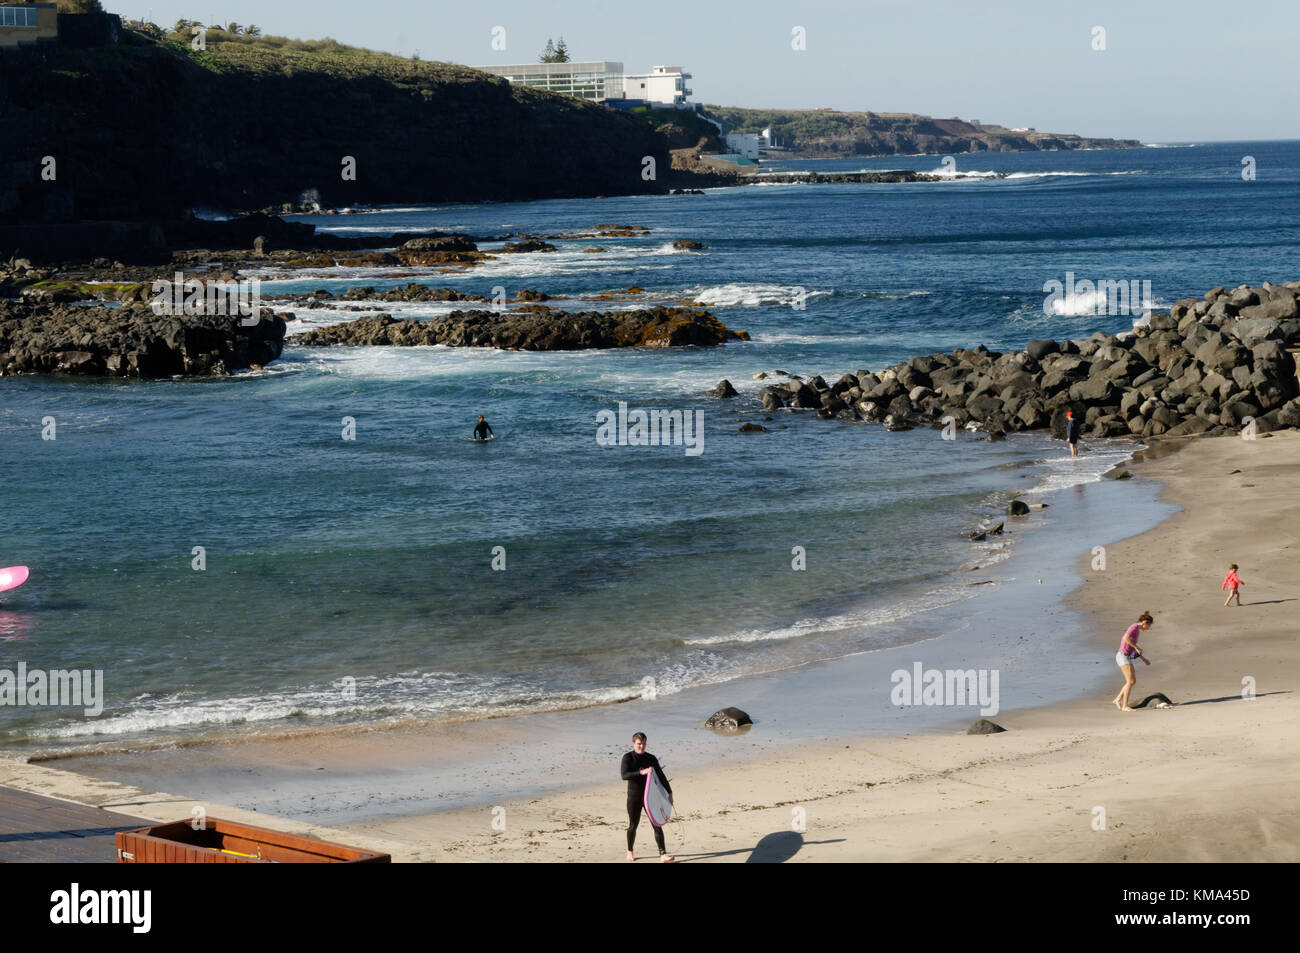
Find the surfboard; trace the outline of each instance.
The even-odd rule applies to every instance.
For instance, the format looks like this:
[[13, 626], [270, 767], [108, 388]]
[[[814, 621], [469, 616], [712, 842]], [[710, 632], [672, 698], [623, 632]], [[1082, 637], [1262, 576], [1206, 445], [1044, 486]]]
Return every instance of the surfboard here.
[[663, 827], [672, 815], [672, 803], [668, 794], [659, 779], [656, 771], [652, 770], [646, 776], [646, 785], [644, 795], [644, 809], [652, 824], [657, 827]]
[[0, 569], [0, 592], [16, 588], [27, 581], [29, 574], [28, 566], [17, 566]]

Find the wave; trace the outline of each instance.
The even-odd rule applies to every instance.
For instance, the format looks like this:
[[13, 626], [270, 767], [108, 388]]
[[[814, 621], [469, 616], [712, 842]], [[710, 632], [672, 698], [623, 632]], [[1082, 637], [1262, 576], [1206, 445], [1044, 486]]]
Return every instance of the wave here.
[[118, 714], [108, 712], [95, 720], [83, 719], [30, 730], [28, 737], [35, 740], [66, 741], [98, 737], [118, 737], [201, 728], [213, 729], [306, 719], [334, 721], [353, 721], [378, 717], [416, 718], [446, 715], [492, 715], [559, 710], [622, 701], [641, 696], [641, 686], [620, 686], [555, 692], [523, 679], [442, 672], [406, 672], [393, 675], [358, 678], [352, 681], [265, 694], [198, 700], [185, 693], [132, 699], [132, 710]]
[[[1080, 293], [1076, 292], [1052, 300], [1050, 305], [1051, 313], [1056, 316], [1106, 316], [1118, 313], [1119, 297], [1116, 297], [1116, 307], [1111, 306], [1111, 297], [1106, 290], [1096, 289]], [[1128, 283], [1125, 281], [1125, 292], [1122, 297], [1127, 306], [1127, 310], [1136, 317], [1160, 306], [1157, 301], [1146, 299], [1138, 301], [1130, 300], [1128, 293]], [[1136, 298], [1144, 298], [1140, 293]]]
[[703, 646], [788, 640], [852, 629], [864, 629], [893, 623], [919, 613], [952, 605], [972, 597], [975, 593], [967, 587], [951, 585], [932, 590], [902, 605], [879, 607], [830, 616], [804, 619], [785, 627], [773, 629], [746, 629], [717, 635], [683, 639], [685, 645]]
[[[682, 295], [706, 305], [720, 307], [739, 306], [755, 307], [767, 304], [775, 304], [790, 308], [797, 303], [798, 287], [761, 283], [728, 283], [714, 286], [695, 286], [684, 290]], [[815, 297], [833, 295], [833, 290], [804, 290], [805, 300]]]
[[1129, 459], [1137, 448], [1132, 441], [1121, 438], [1101, 438], [1091, 439], [1084, 437], [1081, 442], [1085, 451], [1080, 457], [1071, 457], [1067, 448], [1062, 442], [1060, 455], [1044, 458], [1040, 464], [1043, 474], [1038, 482], [1026, 492], [1030, 495], [1040, 495], [1054, 491], [1099, 482], [1107, 471]]
[[1095, 171], [1028, 171], [1005, 173], [989, 170], [981, 170], [961, 171], [951, 174], [941, 166], [933, 170], [929, 174], [941, 176], [946, 179], [960, 180], [964, 179], [979, 180], [1000, 179], [1008, 181], [1039, 178], [1141, 175], [1149, 174], [1145, 170]]

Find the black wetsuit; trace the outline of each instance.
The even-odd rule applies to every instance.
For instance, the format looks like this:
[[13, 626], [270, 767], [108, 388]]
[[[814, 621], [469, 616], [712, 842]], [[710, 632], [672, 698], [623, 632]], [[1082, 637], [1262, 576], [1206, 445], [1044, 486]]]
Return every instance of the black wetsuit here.
[[474, 430], [474, 439], [479, 440], [487, 440], [488, 434], [493, 433], [489, 424], [485, 420], [478, 422]]
[[1067, 421], [1067, 442], [1073, 445], [1077, 443], [1081, 433], [1081, 425], [1077, 419], [1072, 418]]
[[[636, 832], [644, 803], [645, 776], [640, 774], [641, 769], [648, 767], [653, 768], [666, 791], [671, 796], [671, 788], [656, 757], [648, 753], [638, 755], [633, 751], [629, 751], [623, 757], [621, 764], [621, 776], [628, 782], [627, 795], [627, 806], [629, 818], [629, 824], [627, 832], [627, 849], [632, 852]], [[651, 825], [660, 855], [667, 853], [662, 828]]]

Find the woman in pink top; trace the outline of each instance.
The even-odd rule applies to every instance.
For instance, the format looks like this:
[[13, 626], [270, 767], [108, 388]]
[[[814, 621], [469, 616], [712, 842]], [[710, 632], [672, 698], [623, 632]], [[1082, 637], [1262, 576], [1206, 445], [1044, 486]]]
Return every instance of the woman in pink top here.
[[1124, 675], [1125, 683], [1113, 702], [1121, 711], [1127, 712], [1136, 710], [1129, 706], [1130, 694], [1136, 682], [1133, 663], [1134, 658], [1140, 658], [1147, 666], [1151, 663], [1141, 652], [1137, 644], [1140, 632], [1149, 629], [1154, 620], [1149, 612], [1143, 612], [1137, 621], [1126, 630], [1116, 660]]
[[1221, 587], [1221, 590], [1230, 588], [1228, 599], [1224, 604], [1226, 608], [1230, 603], [1235, 595], [1239, 607], [1241, 604], [1238, 588], [1245, 585], [1237, 574], [1238, 566], [1232, 563]]

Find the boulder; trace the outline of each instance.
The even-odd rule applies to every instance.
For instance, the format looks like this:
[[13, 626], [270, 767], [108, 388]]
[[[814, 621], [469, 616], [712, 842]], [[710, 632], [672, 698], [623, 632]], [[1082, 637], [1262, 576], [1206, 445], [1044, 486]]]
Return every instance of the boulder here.
[[402, 253], [457, 252], [470, 252], [477, 251], [477, 245], [469, 236], [456, 234], [442, 236], [417, 238], [409, 240], [397, 246], [396, 251]]
[[1044, 341], [1031, 341], [1028, 345], [1024, 346], [1024, 352], [1036, 360], [1042, 360], [1050, 354], [1060, 354], [1061, 349], [1061, 345], [1049, 338]]
[[516, 242], [506, 242], [499, 251], [506, 253], [553, 252], [557, 250], [556, 246], [539, 239], [529, 238]]
[[1046, 426], [1048, 422], [1048, 416], [1041, 400], [1031, 397], [1022, 403], [1014, 416], [1028, 429]]
[[1278, 410], [1276, 419], [1279, 426], [1283, 427], [1300, 428], [1300, 397], [1290, 401], [1283, 406]]
[[1178, 437], [1197, 436], [1206, 432], [1213, 428], [1215, 422], [1198, 416], [1189, 418], [1166, 431], [1165, 437]]
[[791, 405], [803, 409], [814, 409], [822, 406], [821, 399], [816, 389], [807, 383], [803, 382], [795, 382], [788, 385], [793, 398]]
[[1027, 516], [1030, 511], [1029, 505], [1020, 500], [1013, 500], [1008, 503], [1006, 510], [1007, 516], [1016, 517]]
[[987, 719], [982, 718], [977, 720], [971, 725], [967, 731], [967, 735], [984, 735], [1005, 732], [1005, 728]]
[[734, 707], [727, 707], [716, 712], [707, 719], [705, 723], [706, 727], [717, 729], [736, 729], [743, 726], [752, 724], [752, 719], [745, 711]]
[[1001, 399], [985, 394], [971, 398], [966, 404], [966, 409], [975, 419], [982, 420], [1001, 410], [1003, 405]]
[[750, 422], [748, 422], [741, 425], [737, 432], [744, 433], [757, 433], [768, 432], [766, 428], [759, 424]]
[[1070, 399], [1088, 405], [1102, 405], [1116, 402], [1118, 398], [1118, 392], [1114, 382], [1103, 377], [1094, 377], [1078, 382], [1071, 386], [1069, 393]]
[[711, 396], [722, 398], [730, 398], [738, 395], [738, 393], [732, 384], [724, 378], [715, 388], [708, 392]]
[[1276, 318], [1260, 316], [1239, 320], [1232, 325], [1231, 331], [1245, 346], [1252, 347], [1265, 341], [1283, 338], [1282, 321]]
[[880, 420], [884, 415], [884, 410], [878, 402], [869, 400], [861, 400], [855, 403], [854, 407], [859, 416], [866, 420]]
[[883, 425], [887, 431], [903, 431], [913, 429], [913, 425], [903, 415], [891, 413], [884, 417]]

